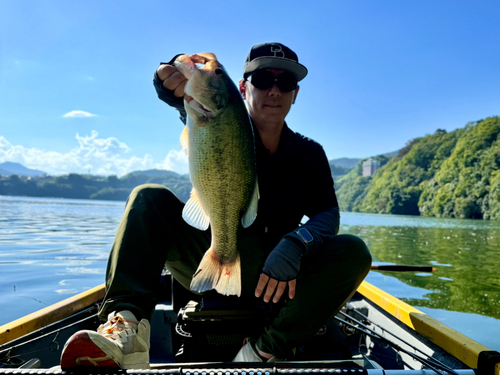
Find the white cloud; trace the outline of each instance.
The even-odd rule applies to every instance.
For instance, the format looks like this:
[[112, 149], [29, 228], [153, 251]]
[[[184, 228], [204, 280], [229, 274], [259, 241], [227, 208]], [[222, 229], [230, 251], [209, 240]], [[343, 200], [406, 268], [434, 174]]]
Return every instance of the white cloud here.
[[79, 118], [90, 117], [95, 117], [96, 115], [85, 111], [79, 110], [73, 110], [63, 115], [63, 117]]
[[51, 175], [58, 175], [70, 173], [88, 173], [102, 175], [116, 175], [120, 176], [136, 170], [157, 169], [168, 169], [182, 174], [187, 173], [187, 157], [183, 151], [170, 150], [164, 161], [155, 164], [151, 155], [147, 154], [142, 157], [131, 155], [131, 150], [126, 144], [113, 137], [99, 139], [97, 131], [92, 131], [90, 136], [81, 136], [77, 133], [75, 137], [78, 146], [66, 153], [63, 153], [35, 148], [29, 148], [19, 145], [12, 145], [4, 136], [0, 136], [0, 163], [5, 161], [18, 162], [29, 168], [41, 170]]
[[183, 150], [170, 150], [165, 159], [162, 163], [156, 164], [156, 168], [161, 169], [172, 170], [177, 172], [181, 174], [189, 174], [188, 160], [187, 153]]

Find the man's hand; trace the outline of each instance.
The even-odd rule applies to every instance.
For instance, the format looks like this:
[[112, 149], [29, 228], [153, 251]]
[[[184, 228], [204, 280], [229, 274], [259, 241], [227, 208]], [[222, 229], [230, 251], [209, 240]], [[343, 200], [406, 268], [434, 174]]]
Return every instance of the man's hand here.
[[276, 303], [279, 301], [285, 290], [288, 283], [288, 298], [293, 299], [295, 295], [296, 283], [296, 279], [291, 280], [287, 282], [285, 281], [279, 281], [273, 278], [271, 278], [265, 274], [261, 274], [255, 292], [255, 297], [260, 297], [267, 285], [266, 291], [264, 295], [264, 300], [266, 303], [269, 302], [274, 292], [273, 302]]
[[181, 98], [182, 96], [189, 103], [192, 99], [191, 97], [185, 94], [184, 89], [188, 79], [173, 66], [168, 64], [163, 64], [158, 67], [157, 72], [158, 76], [163, 83], [163, 87], [169, 90], [174, 92], [174, 96]]

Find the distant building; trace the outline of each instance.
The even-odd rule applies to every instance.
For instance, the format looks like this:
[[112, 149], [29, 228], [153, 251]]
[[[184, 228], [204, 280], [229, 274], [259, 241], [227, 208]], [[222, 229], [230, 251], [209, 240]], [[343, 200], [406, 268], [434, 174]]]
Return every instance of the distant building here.
[[380, 167], [380, 162], [372, 158], [370, 158], [364, 162], [363, 163], [363, 176], [372, 176]]

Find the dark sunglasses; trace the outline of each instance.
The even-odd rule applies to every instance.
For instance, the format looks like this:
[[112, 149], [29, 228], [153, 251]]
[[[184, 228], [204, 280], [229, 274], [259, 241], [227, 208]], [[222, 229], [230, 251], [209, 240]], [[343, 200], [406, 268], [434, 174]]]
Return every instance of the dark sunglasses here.
[[272, 88], [276, 84], [279, 89], [283, 92], [291, 92], [297, 88], [297, 80], [293, 74], [286, 72], [281, 73], [276, 76], [270, 71], [266, 70], [259, 70], [251, 74], [250, 79], [249, 79], [253, 86], [260, 90], [264, 90]]

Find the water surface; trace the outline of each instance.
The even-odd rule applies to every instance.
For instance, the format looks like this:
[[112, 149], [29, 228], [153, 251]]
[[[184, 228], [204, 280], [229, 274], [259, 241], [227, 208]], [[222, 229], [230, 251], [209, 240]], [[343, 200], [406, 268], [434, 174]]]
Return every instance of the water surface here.
[[0, 196], [0, 309], [0, 325], [87, 290], [103, 283], [108, 254], [124, 208], [124, 202], [118, 202]]

